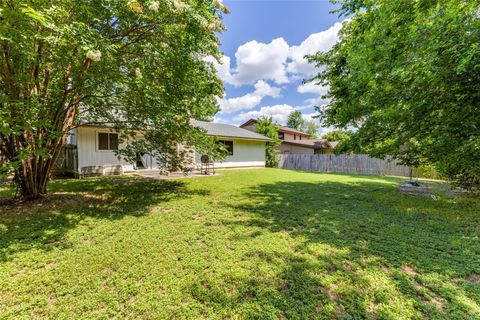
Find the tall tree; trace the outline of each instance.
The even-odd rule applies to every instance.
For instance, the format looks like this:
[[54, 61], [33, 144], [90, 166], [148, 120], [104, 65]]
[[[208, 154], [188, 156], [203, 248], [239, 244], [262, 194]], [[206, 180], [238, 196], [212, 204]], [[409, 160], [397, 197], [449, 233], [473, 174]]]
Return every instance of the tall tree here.
[[339, 127], [357, 127], [350, 145], [361, 147], [373, 156], [383, 157], [389, 154], [409, 165], [432, 163], [445, 175], [466, 185], [480, 184], [480, 40], [480, 1], [436, 0], [407, 0], [385, 1], [344, 0], [334, 2], [341, 3], [340, 13], [351, 17], [343, 23], [339, 41], [331, 51], [310, 56], [309, 60], [325, 68], [311, 81], [330, 86], [326, 98], [331, 98], [331, 104], [320, 110], [320, 115], [327, 125]]
[[210, 63], [205, 62], [207, 56], [219, 57], [217, 32], [223, 30], [220, 17], [226, 10], [219, 1], [167, 0], [163, 1], [147, 0], [32, 0], [28, 1], [0, 0], [0, 153], [3, 159], [2, 168], [4, 173], [13, 172], [15, 182], [25, 198], [37, 198], [46, 193], [51, 170], [68, 132], [82, 121], [108, 122], [121, 132], [125, 141], [137, 134], [133, 129], [141, 129], [145, 135], [145, 140], [130, 143], [123, 153], [127, 157], [139, 149], [151, 153], [164, 162], [166, 171], [180, 168], [186, 152], [179, 152], [172, 141], [188, 146], [206, 144], [200, 131], [191, 126], [191, 119], [209, 119], [219, 110], [215, 98], [223, 93], [222, 84]]
[[302, 114], [300, 111], [296, 110], [297, 111], [292, 111], [289, 115], [287, 121], [287, 127], [297, 130], [303, 130], [305, 123], [304, 119], [302, 118]]
[[308, 134], [310, 139], [317, 139], [318, 137], [318, 131], [320, 127], [315, 120], [308, 120], [310, 121], [305, 121], [302, 130], [303, 131]]
[[276, 148], [281, 142], [278, 136], [278, 127], [273, 121], [272, 117], [262, 117], [257, 119], [256, 132], [272, 139], [272, 141], [266, 143], [266, 167], [278, 167], [278, 151]]

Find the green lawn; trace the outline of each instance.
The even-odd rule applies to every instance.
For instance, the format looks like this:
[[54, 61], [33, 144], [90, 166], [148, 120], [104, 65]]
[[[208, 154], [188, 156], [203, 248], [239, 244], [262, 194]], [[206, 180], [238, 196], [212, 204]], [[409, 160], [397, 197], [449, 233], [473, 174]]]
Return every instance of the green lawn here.
[[111, 178], [55, 181], [51, 183], [49, 199], [13, 207], [0, 207], [0, 318], [39, 318], [66, 319], [93, 318], [200, 319], [363, 319], [480, 319], [480, 199], [439, 196], [437, 200], [399, 194], [396, 188], [397, 178], [309, 173], [271, 169], [224, 171], [222, 176], [191, 179], [155, 181], [130, 178]]

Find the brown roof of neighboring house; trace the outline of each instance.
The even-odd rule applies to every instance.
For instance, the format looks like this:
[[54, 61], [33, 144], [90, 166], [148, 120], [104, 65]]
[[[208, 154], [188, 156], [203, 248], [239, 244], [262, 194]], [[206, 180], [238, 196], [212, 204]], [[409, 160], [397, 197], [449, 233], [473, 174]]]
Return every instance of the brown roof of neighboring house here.
[[316, 149], [325, 148], [327, 149], [332, 148], [329, 141], [325, 139], [318, 139], [314, 140], [282, 140], [282, 143], [295, 145]]
[[308, 134], [298, 130], [287, 127], [281, 126], [279, 126], [279, 131], [284, 132], [290, 133], [294, 134], [308, 137], [309, 136]]
[[341, 143], [338, 141], [329, 141], [329, 143], [331, 146], [331, 148], [335, 148]]
[[[282, 143], [284, 143], [301, 146], [309, 148], [319, 149], [322, 148], [326, 149], [335, 148], [340, 144], [336, 141], [329, 141], [326, 139], [305, 139], [303, 140], [282, 140]], [[294, 129], [282, 126], [277, 126], [279, 127], [279, 131], [284, 132], [306, 136], [308, 137], [308, 134]], [[257, 123], [257, 119], [249, 119], [238, 127], [242, 128]]]
[[244, 123], [239, 126], [239, 127], [243, 128], [244, 127], [252, 124], [256, 124], [257, 122], [257, 120], [256, 119], [252, 119], [252, 118], [248, 120]]
[[[284, 132], [300, 135], [305, 136], [309, 136], [307, 133], [294, 129], [288, 127], [282, 126], [278, 126], [279, 130], [279, 131]], [[239, 126], [240, 127], [242, 128], [249, 125], [258, 123], [256, 119], [249, 119], [249, 120]]]

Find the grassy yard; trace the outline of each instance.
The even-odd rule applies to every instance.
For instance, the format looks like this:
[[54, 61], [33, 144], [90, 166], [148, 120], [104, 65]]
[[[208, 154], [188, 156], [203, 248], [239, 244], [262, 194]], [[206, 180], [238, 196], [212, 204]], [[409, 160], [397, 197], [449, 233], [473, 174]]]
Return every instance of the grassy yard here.
[[[271, 169], [224, 171], [222, 176], [191, 179], [158, 181], [129, 178], [112, 178], [54, 181], [50, 187], [51, 194], [46, 200], [24, 204], [19, 207], [0, 207], [0, 318], [28, 318], [77, 319], [81, 318], [288, 319], [422, 319], [480, 319], [480, 199], [440, 197], [436, 199], [398, 194], [395, 178], [308, 173]], [[0, 195], [10, 192], [4, 189]]]

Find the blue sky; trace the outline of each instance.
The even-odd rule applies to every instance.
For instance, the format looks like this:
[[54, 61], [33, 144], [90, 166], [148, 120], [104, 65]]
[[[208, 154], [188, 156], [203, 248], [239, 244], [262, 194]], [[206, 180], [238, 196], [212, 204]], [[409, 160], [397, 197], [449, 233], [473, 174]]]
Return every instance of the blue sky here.
[[224, 4], [229, 8], [231, 13], [224, 16], [224, 23], [228, 30], [219, 36], [222, 42], [221, 49], [224, 53], [221, 65], [215, 63], [218, 71], [225, 84], [225, 97], [219, 101], [222, 111], [217, 114], [215, 121], [238, 125], [246, 120], [264, 115], [271, 115], [278, 123], [284, 123], [287, 115], [293, 110], [301, 110], [306, 119], [314, 113], [313, 106], [327, 103], [320, 98], [327, 88], [311, 85], [302, 85], [302, 80], [317, 72], [315, 68], [303, 59], [304, 54], [328, 50], [335, 43], [340, 26], [340, 20], [336, 14], [329, 13], [334, 7], [326, 0], [223, 0]]

